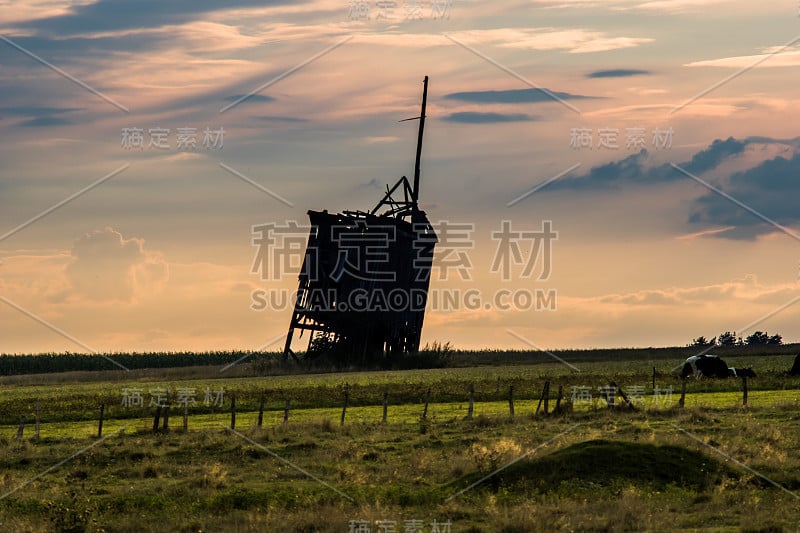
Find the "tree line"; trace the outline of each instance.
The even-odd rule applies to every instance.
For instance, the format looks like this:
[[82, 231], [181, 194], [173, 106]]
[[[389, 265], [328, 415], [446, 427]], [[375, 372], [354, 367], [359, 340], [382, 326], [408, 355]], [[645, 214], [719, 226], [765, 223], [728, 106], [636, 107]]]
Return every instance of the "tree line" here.
[[742, 346], [762, 346], [771, 345], [775, 346], [783, 344], [783, 340], [780, 334], [769, 335], [768, 332], [757, 331], [746, 337], [737, 336], [736, 332], [726, 331], [708, 341], [703, 335], [692, 340], [690, 346], [700, 347], [717, 346], [723, 347]]

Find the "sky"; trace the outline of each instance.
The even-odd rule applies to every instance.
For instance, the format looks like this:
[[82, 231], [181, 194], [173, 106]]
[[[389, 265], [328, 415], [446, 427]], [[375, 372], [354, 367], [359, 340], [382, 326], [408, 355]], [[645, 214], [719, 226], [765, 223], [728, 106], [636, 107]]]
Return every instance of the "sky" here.
[[800, 60], [800, 5], [795, 1], [658, 0], [554, 1], [379, 0], [265, 1], [112, 0], [0, 2], [0, 353], [281, 349], [287, 332], [310, 210], [369, 210], [401, 176], [413, 176], [417, 121], [400, 121], [418, 116], [424, 75], [429, 77], [420, 202], [440, 234], [422, 342], [450, 342], [456, 347], [505, 349], [675, 346], [728, 331], [780, 333], [786, 342], [800, 342], [800, 140], [797, 83]]

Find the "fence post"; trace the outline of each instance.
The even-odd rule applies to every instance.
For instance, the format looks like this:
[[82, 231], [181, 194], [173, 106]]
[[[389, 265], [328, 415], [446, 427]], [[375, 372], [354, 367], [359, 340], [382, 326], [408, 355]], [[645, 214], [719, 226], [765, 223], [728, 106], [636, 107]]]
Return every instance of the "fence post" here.
[[742, 376], [742, 380], [743, 400], [743, 406], [747, 406], [748, 397], [748, 393], [747, 376]]
[[169, 416], [171, 405], [172, 404], [168, 403], [164, 406], [163, 421], [163, 429], [166, 433], [169, 429]]
[[545, 385], [545, 389], [543, 393], [544, 399], [544, 414], [548, 414], [549, 412], [549, 396], [550, 382], [546, 380]]
[[562, 409], [561, 404], [563, 397], [563, 386], [559, 385], [558, 389], [558, 393], [556, 402], [556, 406], [554, 412], [557, 413], [561, 413]]
[[263, 419], [263, 414], [264, 404], [265, 398], [263, 392], [260, 398], [259, 408], [259, 412], [257, 421], [257, 425], [260, 429], [262, 427]]
[[686, 384], [686, 380], [684, 379], [682, 380], [681, 395], [679, 401], [679, 407], [683, 408], [685, 404]]
[[285, 402], [284, 415], [283, 424], [285, 425], [288, 423], [290, 407], [290, 400], [286, 398]]
[[184, 433], [188, 432], [188, 401], [184, 401], [183, 404], [184, 404], [183, 415], [183, 427]]
[[429, 402], [430, 392], [430, 388], [428, 388], [426, 392], [424, 408], [423, 412], [422, 417], [423, 420], [427, 419], [427, 415]]
[[159, 402], [156, 407], [156, 408], [153, 425], [153, 431], [154, 433], [158, 432], [159, 425], [161, 414], [161, 410], [162, 406]]
[[[469, 420], [473, 419], [474, 405], [474, 384], [470, 382], [469, 391], [469, 400], [467, 418]], [[426, 406], [427, 408], [427, 401]]]
[[541, 395], [534, 414], [537, 415], [541, 407], [544, 400], [545, 392], [547, 388], [549, 382], [545, 382]]
[[626, 407], [630, 409], [636, 409], [629, 397], [621, 387], [614, 382], [611, 382], [610, 385], [616, 388], [616, 393], [622, 398], [625, 403]]
[[500, 376], [497, 377], [496, 386], [496, 396], [499, 396], [500, 390]]
[[345, 421], [346, 412], [349, 402], [349, 384], [346, 383], [344, 393], [344, 402], [341, 416], [340, 425], [343, 426]]
[[35, 439], [38, 441], [40, 437], [40, 403], [38, 400], [36, 403], [35, 426]]
[[[104, 407], [105, 407], [104, 403], [102, 403], [100, 408], [100, 412], [98, 426], [98, 438], [102, 438], [103, 423], [104, 413]], [[37, 409], [37, 436], [38, 434], [38, 407]]]
[[383, 392], [383, 406], [382, 423], [386, 424], [387, 423], [388, 413], [388, 388], [385, 388]]
[[230, 426], [231, 430], [235, 430], [236, 416], [236, 399], [235, 394], [231, 394], [231, 419]]
[[513, 400], [514, 386], [510, 384], [509, 390], [509, 394], [508, 399], [510, 415], [512, 418], [515, 416], [514, 407], [514, 398]]
[[654, 365], [652, 375], [652, 386], [653, 390], [655, 390], [656, 380], [656, 368]]
[[23, 415], [21, 418], [20, 424], [19, 424], [17, 436], [17, 440], [22, 440], [23, 436], [24, 426], [26, 421], [26, 417]]

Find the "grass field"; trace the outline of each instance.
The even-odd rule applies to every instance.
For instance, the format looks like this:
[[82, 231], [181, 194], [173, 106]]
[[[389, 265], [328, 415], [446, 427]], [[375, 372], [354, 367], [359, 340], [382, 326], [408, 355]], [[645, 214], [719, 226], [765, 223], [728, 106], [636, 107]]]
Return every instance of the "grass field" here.
[[[573, 359], [575, 369], [558, 362], [398, 371], [258, 376], [246, 365], [220, 373], [221, 367], [8, 376], [0, 378], [0, 529], [4, 531], [358, 531], [386, 532], [422, 524], [422, 531], [474, 531], [671, 531], [677, 529], [719, 531], [796, 531], [800, 522], [800, 437], [800, 379], [786, 375], [794, 356], [726, 356], [730, 366], [753, 366], [759, 376], [749, 381], [748, 407], [743, 407], [740, 380], [689, 382], [684, 409], [677, 407], [681, 383], [669, 372], [681, 359], [661, 357], [606, 361]], [[172, 408], [169, 432], [152, 433], [151, 391], [168, 389], [174, 406], [178, 390], [196, 392], [196, 403], [189, 408], [189, 432], [183, 432], [182, 408]], [[577, 386], [590, 389], [592, 400], [580, 400], [558, 415], [535, 414], [543, 384], [549, 379], [552, 411], [559, 384], [567, 401]], [[629, 392], [640, 389], [635, 410], [607, 408], [597, 389], [613, 380]], [[122, 406], [123, 391], [141, 390], [144, 406]], [[222, 393], [220, 405], [204, 405], [205, 390]], [[105, 404], [103, 439], [96, 437], [99, 404]], [[41, 416], [40, 439], [34, 439], [33, 419], [38, 401]], [[474, 417], [466, 420], [470, 384], [474, 385]], [[230, 430], [230, 398], [236, 396], [236, 430]], [[388, 398], [388, 423], [381, 423], [384, 390]], [[265, 407], [262, 428], [255, 425], [262, 395]], [[508, 392], [514, 386], [515, 417], [509, 415]], [[340, 424], [345, 388], [350, 399], [344, 423]], [[22, 440], [15, 439], [21, 415], [27, 419]], [[283, 423], [285, 400], [292, 402], [288, 424]], [[660, 395], [653, 396], [653, 366]], [[428, 416], [421, 418], [428, 389]]]

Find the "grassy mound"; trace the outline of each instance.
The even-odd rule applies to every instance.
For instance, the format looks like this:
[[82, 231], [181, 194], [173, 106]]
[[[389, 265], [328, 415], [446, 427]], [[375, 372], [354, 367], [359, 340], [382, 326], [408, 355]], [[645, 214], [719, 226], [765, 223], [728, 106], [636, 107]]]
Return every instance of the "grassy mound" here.
[[[600, 439], [578, 443], [539, 458], [532, 457], [521, 460], [484, 481], [484, 485], [495, 490], [502, 488], [509, 492], [544, 492], [587, 489], [616, 488], [633, 485], [649, 490], [659, 490], [670, 486], [698, 490], [717, 484], [725, 477], [736, 478], [738, 473], [715, 459], [703, 453], [682, 447]], [[459, 484], [475, 483], [489, 472], [476, 472], [461, 479]]]

